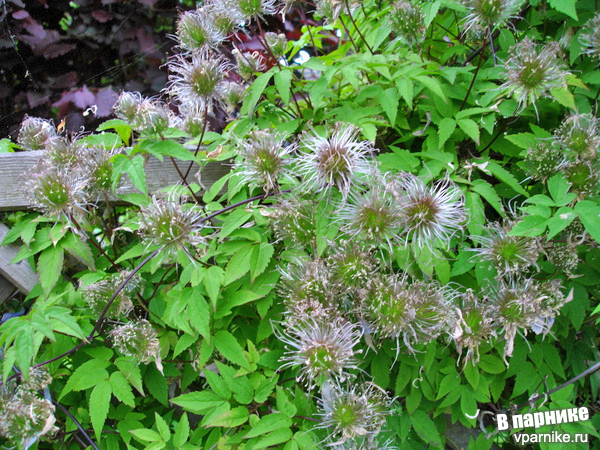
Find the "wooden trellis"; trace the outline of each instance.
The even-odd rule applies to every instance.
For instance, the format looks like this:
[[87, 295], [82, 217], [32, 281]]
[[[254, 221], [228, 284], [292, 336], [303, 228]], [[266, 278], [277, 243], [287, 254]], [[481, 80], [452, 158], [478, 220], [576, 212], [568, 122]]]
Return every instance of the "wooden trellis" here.
[[[29, 210], [29, 206], [24, 187], [24, 181], [31, 170], [38, 163], [44, 152], [39, 150], [29, 152], [7, 153], [0, 154], [0, 211]], [[10, 264], [19, 250], [19, 245], [10, 244], [0, 247], [0, 306], [17, 290], [27, 295], [38, 282], [38, 276], [25, 259], [17, 264]], [[165, 187], [179, 183], [181, 179], [179, 174], [172, 161], [168, 157], [161, 161], [154, 157], [149, 157], [145, 167], [148, 192], [153, 193]], [[201, 181], [204, 188], [209, 189], [212, 184], [223, 176], [229, 171], [229, 167], [219, 162], [209, 162], [202, 170]], [[125, 187], [118, 189], [123, 194], [138, 192], [132, 184], [125, 182]], [[184, 174], [187, 170], [190, 162], [175, 161], [179, 169]], [[0, 223], [0, 243], [4, 238], [9, 229], [6, 225]], [[195, 175], [201, 168], [195, 163], [189, 177], [190, 181], [196, 181]]]

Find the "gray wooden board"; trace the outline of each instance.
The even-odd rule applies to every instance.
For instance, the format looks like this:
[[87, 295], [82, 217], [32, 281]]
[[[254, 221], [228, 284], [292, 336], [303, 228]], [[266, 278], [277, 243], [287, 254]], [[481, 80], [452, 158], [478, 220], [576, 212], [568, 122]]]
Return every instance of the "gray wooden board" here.
[[[12, 294], [15, 290], [16, 289], [11, 282], [7, 280], [7, 279], [0, 275], [0, 307]], [[2, 310], [0, 308], [0, 315]]]
[[[28, 173], [37, 163], [43, 155], [43, 151], [29, 151], [31, 152], [0, 153], [0, 211], [17, 210], [29, 209], [29, 203], [25, 194], [24, 183]], [[179, 183], [181, 179], [170, 158], [166, 157], [161, 161], [150, 155], [146, 164], [146, 175], [148, 191], [152, 193], [162, 188]], [[203, 169], [201, 178], [202, 186], [208, 190], [212, 184], [223, 176], [229, 171], [230, 167], [220, 162], [209, 161]], [[120, 194], [138, 192], [129, 180], [125, 180], [119, 190]], [[196, 174], [201, 167], [195, 163], [187, 178], [188, 182], [198, 182]], [[185, 174], [190, 162], [176, 161], [181, 172]]]
[[[38, 282], [38, 276], [32, 269], [26, 259], [16, 264], [11, 264], [12, 259], [13, 260], [20, 248], [19, 245], [9, 244], [0, 248], [0, 275], [10, 282], [15, 287], [25, 294], [29, 293]], [[0, 242], [3, 240], [9, 230], [9, 228], [3, 224], [0, 224]]]

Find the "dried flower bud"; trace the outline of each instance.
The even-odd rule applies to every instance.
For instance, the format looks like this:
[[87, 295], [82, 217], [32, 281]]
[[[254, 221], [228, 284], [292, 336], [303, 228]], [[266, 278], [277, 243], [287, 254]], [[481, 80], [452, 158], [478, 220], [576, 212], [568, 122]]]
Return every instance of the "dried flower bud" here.
[[331, 280], [342, 292], [354, 289], [359, 289], [366, 285], [378, 270], [379, 265], [372, 252], [367, 250], [353, 241], [343, 241], [338, 245], [332, 247], [333, 254], [328, 259], [331, 275]]
[[524, 2], [523, 0], [462, 0], [469, 14], [465, 18], [465, 32], [472, 28], [481, 28], [485, 29], [500, 28], [504, 27], [510, 20], [518, 17], [518, 13]]
[[557, 142], [562, 148], [569, 159], [580, 161], [592, 161], [597, 159], [600, 146], [599, 120], [593, 114], [571, 114], [565, 118], [558, 129], [554, 132]]
[[148, 99], [146, 99], [138, 106], [132, 125], [138, 131], [150, 134], [160, 134], [166, 130], [170, 125], [172, 121], [172, 114], [169, 108], [164, 103]]
[[[81, 289], [82, 297], [95, 314], [100, 314], [104, 309], [120, 284], [128, 277], [128, 272], [122, 272], [117, 275], [114, 275], [107, 279], [103, 279]], [[139, 276], [134, 276], [128, 283], [119, 293], [114, 299], [106, 313], [106, 317], [111, 318], [117, 318], [121, 315], [127, 315], [133, 308], [133, 304], [130, 298], [137, 290], [140, 282]]]
[[571, 277], [573, 271], [579, 263], [579, 257], [577, 253], [577, 244], [569, 240], [565, 244], [559, 243], [554, 243], [544, 251], [546, 252], [550, 261], [556, 268]]
[[50, 161], [52, 165], [59, 167], [71, 168], [80, 162], [86, 160], [82, 157], [83, 147], [75, 140], [71, 141], [64, 137], [58, 135], [48, 139], [46, 142], [46, 158]]
[[57, 136], [57, 131], [50, 121], [35, 117], [26, 116], [22, 122], [17, 140], [18, 143], [26, 150], [40, 150], [44, 148], [48, 140]]
[[538, 141], [535, 146], [529, 148], [524, 159], [525, 166], [529, 174], [536, 180], [543, 181], [556, 174], [557, 169], [564, 167], [565, 162], [565, 158], [560, 149], [554, 142], [545, 141]]
[[287, 40], [285, 34], [278, 34], [271, 32], [267, 32], [265, 35], [265, 40], [272, 53], [274, 57], [278, 59], [282, 57], [286, 51], [287, 47]]
[[421, 9], [420, 5], [414, 5], [408, 1], [401, 0], [393, 2], [390, 17], [393, 31], [403, 37], [411, 44], [421, 42], [426, 30], [423, 13]]
[[247, 52], [241, 53], [239, 50], [235, 49], [231, 53], [235, 56], [238, 72], [241, 78], [248, 81], [257, 73], [264, 71], [266, 67], [263, 61], [262, 55], [258, 52], [251, 53]]
[[213, 16], [210, 11], [205, 8], [201, 8], [197, 10], [183, 12], [178, 18], [176, 33], [179, 44], [183, 49], [191, 51], [197, 51], [206, 46], [215, 47], [224, 41], [225, 37], [224, 31], [214, 23]]
[[228, 113], [232, 113], [240, 104], [243, 100], [247, 93], [247, 88], [241, 84], [233, 82], [226, 82], [224, 87], [223, 98], [223, 102]]
[[596, 195], [600, 190], [600, 161], [583, 161], [569, 164], [561, 170], [571, 185], [573, 191], [581, 197]]
[[303, 247], [316, 247], [316, 224], [318, 205], [313, 201], [309, 199], [306, 200], [293, 197], [288, 200], [283, 200], [277, 205], [273, 211], [265, 211], [263, 214], [270, 218], [271, 225], [273, 228], [278, 239], [291, 241], [291, 243]]

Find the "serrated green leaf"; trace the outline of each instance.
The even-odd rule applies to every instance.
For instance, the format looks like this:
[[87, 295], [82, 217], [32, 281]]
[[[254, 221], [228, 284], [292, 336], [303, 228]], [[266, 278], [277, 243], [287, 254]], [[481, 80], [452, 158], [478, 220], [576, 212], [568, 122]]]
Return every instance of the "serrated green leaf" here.
[[248, 362], [241, 346], [232, 334], [224, 330], [219, 330], [213, 338], [216, 349], [228, 360], [248, 370], [251, 370]]
[[243, 424], [248, 420], [249, 414], [247, 408], [242, 406], [238, 406], [214, 418], [205, 424], [205, 426], [212, 427], [236, 427]]
[[184, 412], [180, 420], [175, 429], [175, 432], [173, 438], [173, 445], [176, 447], [180, 447], [184, 445], [187, 441], [189, 437], [190, 431], [189, 420], [188, 422], [187, 413]]
[[62, 247], [58, 246], [50, 246], [43, 250], [39, 257], [37, 265], [40, 283], [46, 296], [47, 296], [58, 281], [61, 274], [64, 260], [64, 252]]
[[274, 246], [268, 243], [264, 242], [259, 245], [253, 246], [252, 254], [250, 264], [251, 281], [253, 282], [258, 275], [262, 274], [269, 264], [271, 260], [272, 256], [274, 252]]
[[258, 76], [249, 88], [249, 92], [245, 99], [240, 112], [241, 115], [246, 115], [251, 116], [253, 113], [256, 106], [266, 87], [273, 76], [275, 72], [269, 71]]
[[529, 196], [528, 194], [513, 175], [505, 169], [493, 161], [486, 161], [487, 163], [484, 169], [482, 166], [482, 170], [487, 170], [499, 180], [511, 187], [514, 191], [527, 197]]
[[225, 220], [223, 224], [219, 233], [219, 238], [224, 238], [230, 235], [234, 231], [240, 227], [252, 217], [252, 213], [249, 212], [244, 209], [239, 209], [232, 212]]
[[149, 429], [136, 429], [127, 431], [138, 439], [143, 442], [164, 442], [160, 435], [156, 431]]
[[445, 143], [452, 134], [456, 127], [456, 123], [454, 119], [445, 117], [437, 124], [438, 130], [438, 149], [442, 149]]
[[547, 219], [543, 217], [536, 215], [530, 215], [526, 216], [517, 223], [509, 233], [510, 236], [528, 236], [532, 237], [541, 235], [545, 231]]
[[286, 393], [283, 388], [277, 386], [276, 402], [277, 410], [284, 414], [288, 417], [292, 418], [296, 414], [297, 410], [296, 406], [290, 401]]
[[29, 371], [34, 355], [39, 347], [35, 345], [34, 338], [34, 331], [31, 323], [26, 323], [26, 326], [21, 328], [18, 334], [14, 340], [14, 347], [16, 354], [16, 360], [20, 370], [23, 373], [29, 374]]
[[170, 400], [170, 402], [183, 408], [187, 411], [197, 414], [206, 414], [207, 412], [227, 403], [223, 399], [212, 392], [208, 391], [202, 391], [198, 392], [192, 392], [181, 395]]
[[562, 206], [566, 203], [562, 203], [568, 192], [570, 188], [569, 182], [567, 181], [562, 173], [558, 173], [548, 179], [547, 182], [548, 191], [550, 195], [556, 204]]
[[158, 431], [163, 441], [166, 442], [170, 439], [171, 435], [169, 428], [169, 426], [163, 418], [156, 412], [155, 413], [155, 421], [157, 428]]
[[451, 372], [444, 377], [440, 383], [436, 397], [436, 401], [443, 397], [450, 392], [460, 385], [461, 379], [457, 372]]
[[73, 233], [69, 233], [61, 240], [60, 244], [65, 250], [79, 261], [84, 264], [93, 271], [95, 271], [95, 259], [88, 243], [80, 238], [75, 236]]
[[[570, 109], [575, 110], [576, 108], [574, 95], [569, 91], [568, 87], [564, 86], [564, 87], [553, 89], [550, 92], [551, 96], [561, 105]], [[558, 1], [564, 1], [560, 0]]]
[[274, 79], [275, 85], [283, 103], [287, 105], [290, 99], [291, 80], [293, 74], [291, 70], [284, 69], [274, 74]]
[[383, 109], [390, 121], [392, 128], [395, 124], [398, 110], [399, 100], [399, 96], [397, 88], [389, 88], [384, 91], [380, 91], [378, 98]]
[[229, 400], [232, 393], [225, 380], [216, 373], [211, 370], [205, 369], [204, 372], [205, 377], [209, 385], [213, 392], [224, 400]]
[[468, 137], [469, 136], [478, 146], [480, 142], [480, 133], [478, 125], [471, 119], [466, 118], [464, 119], [457, 120], [458, 125], [465, 133]]
[[411, 416], [411, 420], [412, 426], [418, 436], [426, 442], [439, 448], [443, 447], [442, 442], [435, 424], [427, 414], [421, 410], [415, 410]]
[[111, 386], [108, 380], [103, 380], [94, 387], [90, 396], [89, 407], [90, 418], [95, 434], [97, 440], [100, 440], [104, 424], [107, 417], [112, 393]]
[[238, 279], [250, 271], [250, 264], [253, 247], [252, 245], [248, 245], [243, 247], [236, 252], [229, 261], [226, 268], [223, 282], [225, 286]]
[[593, 202], [588, 200], [578, 202], [575, 206], [575, 210], [577, 213], [587, 232], [598, 242], [600, 242], [600, 207]]
[[111, 374], [109, 380], [112, 391], [116, 398], [123, 403], [131, 407], [135, 407], [135, 398], [132, 391], [132, 388], [129, 382], [121, 372], [116, 371]]
[[549, 240], [555, 236], [560, 232], [566, 228], [577, 216], [577, 214], [571, 208], [561, 207], [556, 212], [553, 217], [551, 217], [547, 222], [548, 232], [545, 239]]
[[553, 8], [558, 11], [574, 19], [574, 20], [578, 20], [576, 8], [576, 0], [548, 0], [548, 4]]
[[190, 322], [191, 326], [207, 340], [210, 341], [210, 313], [205, 299], [197, 289], [193, 289], [188, 300], [188, 304], [186, 309], [187, 317]]
[[224, 280], [224, 273], [223, 269], [217, 266], [212, 266], [208, 268], [205, 277], [204, 275], [203, 283], [210, 298], [213, 304], [216, 305], [219, 292]]
[[78, 391], [87, 389], [100, 383], [104, 380], [108, 379], [108, 373], [105, 369], [111, 364], [106, 361], [98, 359], [91, 359], [81, 365], [72, 373], [58, 398], [58, 402], [67, 394], [72, 391]]
[[505, 216], [504, 208], [503, 208], [501, 200], [491, 184], [484, 180], [479, 179], [473, 181], [472, 190], [477, 193], [482, 197], [503, 217]]
[[144, 163], [144, 157], [141, 155], [137, 155], [132, 158], [127, 166], [127, 172], [131, 181], [136, 188], [142, 193], [148, 195]]
[[104, 131], [110, 129], [114, 129], [124, 143], [128, 144], [131, 136], [132, 131], [132, 127], [124, 121], [119, 119], [110, 119], [99, 125], [96, 131]]
[[243, 438], [247, 439], [262, 435], [273, 431], [282, 428], [287, 428], [291, 427], [292, 423], [291, 419], [285, 415], [281, 413], [273, 413], [262, 417]]
[[425, 75], [420, 75], [412, 77], [412, 78], [418, 81], [422, 84], [433, 93], [440, 97], [443, 101], [447, 103], [447, 99], [440, 84], [438, 80], [432, 77]]
[[140, 395], [145, 396], [142, 383], [142, 378], [140, 368], [137, 361], [124, 357], [120, 357], [115, 360], [115, 364], [119, 370], [133, 387], [138, 391]]
[[187, 149], [180, 143], [170, 140], [154, 140], [148, 139], [139, 144], [139, 148], [157, 157], [161, 161], [163, 161], [163, 156], [172, 157], [182, 161], [195, 161], [194, 152]]

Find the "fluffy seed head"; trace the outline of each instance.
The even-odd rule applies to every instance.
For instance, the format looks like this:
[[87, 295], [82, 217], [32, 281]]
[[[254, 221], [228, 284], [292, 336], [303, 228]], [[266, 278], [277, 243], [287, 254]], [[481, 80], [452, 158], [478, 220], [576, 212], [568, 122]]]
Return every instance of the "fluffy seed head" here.
[[277, 0], [235, 0], [234, 4], [240, 15], [245, 21], [253, 18], [258, 20], [266, 15], [273, 15], [278, 11], [276, 6]]
[[436, 183], [433, 187], [428, 187], [420, 178], [408, 173], [400, 175], [399, 184], [401, 189], [398, 196], [400, 206], [401, 218], [406, 238], [420, 248], [434, 246], [437, 242], [447, 246], [452, 235], [463, 228], [467, 217], [464, 205], [464, 197], [459, 188], [447, 178]]
[[243, 100], [247, 92], [247, 88], [241, 84], [233, 82], [225, 82], [223, 96], [223, 102], [228, 113], [232, 113], [240, 104]]
[[485, 228], [486, 235], [482, 236], [472, 236], [473, 240], [481, 245], [476, 250], [478, 259], [482, 261], [491, 261], [497, 270], [499, 276], [511, 275], [524, 271], [530, 267], [537, 267], [537, 261], [540, 254], [540, 249], [538, 242], [535, 238], [519, 236], [510, 236], [509, 232], [514, 225], [514, 221], [508, 221], [503, 225], [496, 223], [490, 225]]
[[256, 73], [264, 71], [266, 67], [263, 61], [262, 55], [258, 52], [246, 52], [242, 53], [235, 48], [232, 52], [236, 61], [238, 74], [245, 80], [247, 81], [254, 77]]
[[289, 240], [294, 244], [303, 247], [316, 247], [316, 234], [317, 204], [313, 201], [309, 199], [301, 199], [293, 197], [279, 203], [273, 211], [263, 213], [271, 219], [271, 224], [278, 239]]
[[316, 259], [314, 260], [297, 260], [288, 264], [285, 269], [280, 269], [282, 276], [280, 280], [280, 294], [282, 297], [296, 301], [303, 299], [314, 299], [326, 307], [335, 306], [339, 292], [338, 288], [330, 280], [330, 272], [323, 259]]
[[276, 331], [277, 338], [287, 345], [288, 350], [280, 361], [284, 363], [279, 370], [291, 367], [300, 366], [298, 381], [303, 381], [310, 388], [333, 378], [340, 381], [344, 380], [349, 376], [344, 370], [358, 368], [354, 348], [360, 340], [361, 332], [358, 326], [340, 317], [331, 320], [320, 321], [310, 318], [293, 326], [288, 326], [284, 332]]
[[588, 161], [596, 160], [600, 147], [600, 141], [599, 120], [593, 114], [571, 114], [565, 118], [558, 129], [555, 132], [555, 136], [558, 143], [562, 148], [569, 159]]
[[592, 161], [581, 161], [569, 164], [561, 170], [571, 185], [572, 191], [576, 193], [581, 198], [592, 195], [596, 195], [600, 190], [600, 161], [596, 160]]
[[317, 6], [316, 13], [324, 18], [326, 23], [332, 23], [336, 22], [344, 8], [344, 0], [317, 0], [316, 4]]
[[129, 322], [124, 325], [115, 327], [110, 333], [115, 348], [123, 355], [137, 358], [139, 362], [146, 364], [154, 360], [160, 368], [160, 346], [157, 334], [148, 320], [143, 319], [136, 322]]
[[220, 102], [225, 90], [224, 78], [230, 67], [223, 57], [215, 56], [208, 52], [195, 52], [190, 57], [183, 55], [176, 55], [169, 63], [170, 72], [168, 90], [171, 95], [176, 98], [181, 105], [195, 105], [199, 110], [211, 109], [214, 101]]
[[141, 208], [139, 216], [139, 232], [143, 241], [149, 245], [160, 246], [166, 257], [173, 257], [181, 250], [189, 255], [197, 251], [197, 247], [205, 242], [205, 238], [201, 234], [203, 227], [200, 223], [202, 214], [193, 208], [184, 208], [182, 196], [172, 195], [165, 199], [154, 196], [149, 204]]
[[600, 62], [600, 13], [598, 12], [589, 20], [588, 20], [583, 28], [583, 32], [580, 34], [579, 39], [583, 47], [582, 51], [591, 58]]
[[17, 141], [25, 150], [40, 150], [44, 148], [48, 140], [57, 136], [57, 132], [54, 126], [50, 121], [35, 117], [26, 116], [22, 121]]
[[373, 440], [381, 430], [386, 421], [386, 416], [390, 414], [390, 399], [382, 389], [371, 383], [366, 383], [359, 386], [353, 386], [348, 390], [334, 384], [332, 388], [325, 389], [320, 403], [324, 411], [322, 423], [317, 427], [331, 430], [328, 440], [334, 441], [329, 446], [343, 445], [346, 441], [353, 439], [364, 439]]
[[138, 131], [143, 133], [154, 134], [159, 134], [165, 131], [171, 124], [173, 120], [173, 115], [167, 105], [158, 101], [147, 99], [141, 102], [137, 108], [132, 124], [132, 127]]
[[552, 42], [545, 45], [538, 52], [537, 45], [527, 38], [509, 48], [510, 57], [505, 64], [507, 81], [499, 88], [506, 91], [506, 95], [512, 95], [517, 101], [522, 109], [531, 104], [535, 106], [535, 102], [542, 97], [548, 96], [549, 91], [565, 86], [565, 78], [568, 73], [562, 61], [558, 56], [560, 49], [557, 43]]
[[[119, 274], [113, 275], [106, 279], [101, 280], [94, 283], [81, 289], [82, 297], [95, 314], [100, 314], [104, 309], [112, 296], [119, 286], [128, 276], [128, 272], [120, 272]], [[107, 318], [117, 318], [121, 315], [127, 315], [133, 308], [131, 297], [138, 289], [140, 282], [139, 276], [134, 276], [125, 286], [114, 299], [106, 314]]]
[[80, 170], [60, 168], [50, 164], [46, 161], [42, 161], [29, 176], [25, 183], [26, 192], [32, 207], [52, 217], [69, 216], [84, 213], [88, 200], [87, 190], [89, 179], [86, 174]]
[[394, 32], [405, 38], [408, 42], [412, 43], [419, 42], [423, 37], [426, 30], [423, 13], [419, 5], [413, 5], [410, 1], [401, 0], [393, 3], [390, 18]]
[[528, 149], [524, 160], [526, 169], [530, 176], [536, 180], [543, 181], [556, 174], [557, 169], [564, 167], [565, 162], [565, 158], [559, 146], [556, 145], [554, 141], [540, 140], [533, 146]]
[[183, 12], [179, 17], [177, 25], [176, 34], [179, 44], [184, 50], [193, 51], [198, 51], [202, 49], [206, 46], [215, 47], [224, 41], [225, 37], [223, 30], [214, 23], [213, 16], [207, 8], [201, 8], [197, 10]]
[[402, 217], [397, 200], [385, 187], [375, 182], [369, 190], [361, 195], [351, 195], [350, 200], [342, 209], [339, 215], [344, 225], [341, 229], [352, 239], [356, 239], [369, 244], [387, 244], [388, 248], [392, 247], [392, 242], [397, 239]]
[[238, 146], [238, 150], [244, 161], [236, 163], [236, 167], [242, 175], [242, 182], [249, 185], [259, 187], [266, 191], [264, 192], [279, 191], [279, 183], [282, 178], [289, 178], [285, 166], [289, 163], [288, 155], [296, 149], [296, 144], [285, 145], [285, 137], [272, 131], [261, 131], [252, 132], [247, 139], [239, 142]]
[[328, 189], [335, 186], [346, 199], [353, 184], [363, 185], [366, 180], [359, 178], [372, 172], [373, 164], [369, 159], [373, 149], [369, 141], [357, 141], [360, 131], [355, 125], [336, 123], [326, 137], [322, 137], [313, 130], [304, 133], [301, 139], [301, 147], [305, 150], [298, 160], [297, 170], [303, 179], [302, 188], [311, 192], [318, 189]]
[[285, 34], [279, 34], [271, 32], [267, 32], [265, 35], [265, 39], [267, 44], [272, 52], [274, 57], [278, 59], [283, 56], [287, 48], [287, 40]]
[[144, 100], [139, 92], [122, 92], [117, 99], [113, 107], [113, 110], [116, 116], [122, 120], [130, 124], [134, 123], [138, 109]]
[[501, 28], [505, 26], [509, 20], [516, 18], [519, 11], [523, 3], [523, 0], [464, 0], [463, 3], [469, 14], [465, 17], [465, 31], [475, 28]]
[[344, 241], [337, 245], [332, 246], [333, 253], [328, 259], [331, 275], [331, 281], [343, 291], [346, 291], [363, 287], [376, 272], [379, 266], [372, 252], [368, 251], [362, 246], [353, 241]]
[[579, 257], [577, 251], [577, 244], [568, 238], [566, 243], [554, 243], [549, 247], [545, 249], [545, 251], [551, 263], [559, 270], [568, 276], [572, 276], [572, 272], [577, 266], [579, 262]]

